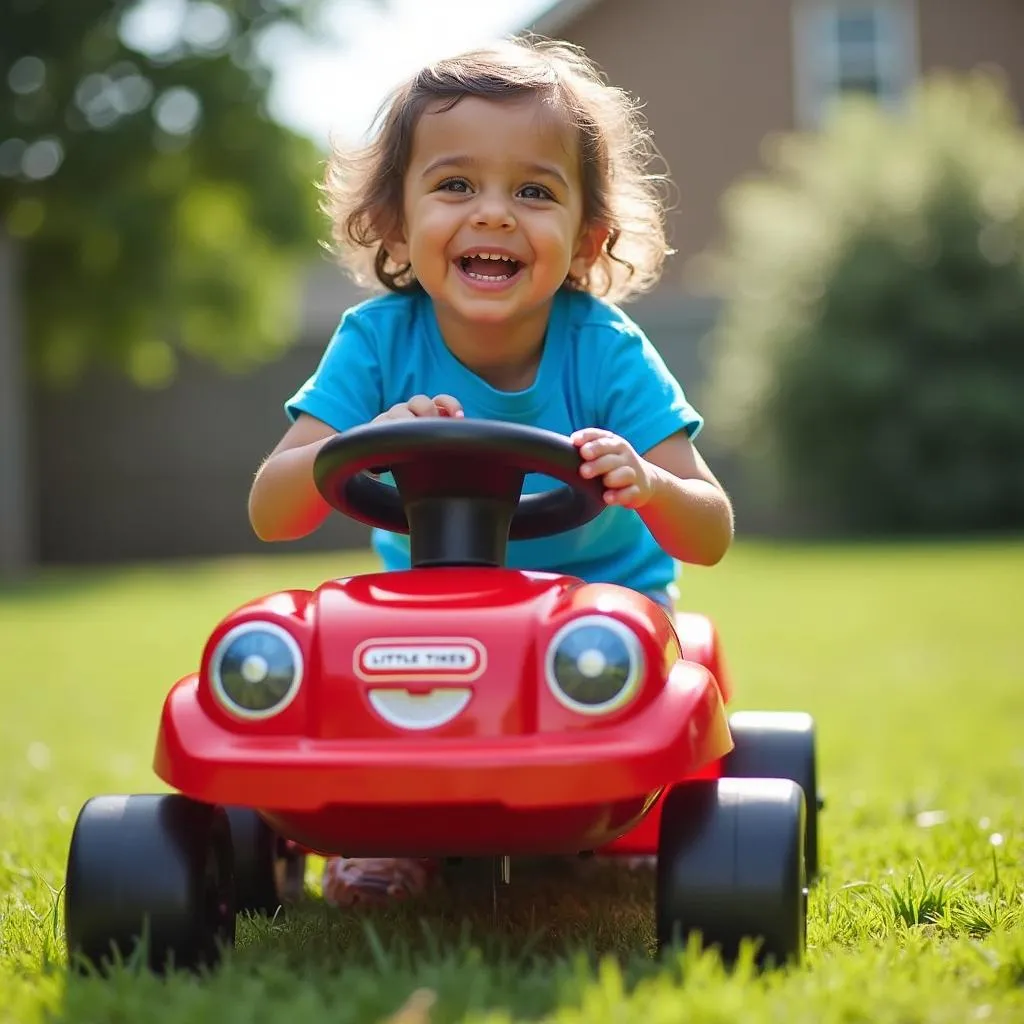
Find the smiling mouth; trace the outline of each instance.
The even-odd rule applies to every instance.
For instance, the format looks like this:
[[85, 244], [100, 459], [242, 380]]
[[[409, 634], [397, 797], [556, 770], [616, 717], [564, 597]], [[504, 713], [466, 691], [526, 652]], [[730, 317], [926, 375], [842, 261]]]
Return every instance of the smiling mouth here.
[[471, 255], [459, 258], [456, 262], [464, 275], [476, 281], [487, 283], [500, 283], [509, 281], [517, 275], [523, 265], [520, 261], [507, 257], [501, 257]]
[[443, 725], [457, 717], [469, 703], [472, 691], [466, 687], [438, 687], [425, 694], [418, 695], [404, 689], [374, 688], [368, 692], [369, 701], [378, 715], [393, 726], [406, 730], [425, 730]]

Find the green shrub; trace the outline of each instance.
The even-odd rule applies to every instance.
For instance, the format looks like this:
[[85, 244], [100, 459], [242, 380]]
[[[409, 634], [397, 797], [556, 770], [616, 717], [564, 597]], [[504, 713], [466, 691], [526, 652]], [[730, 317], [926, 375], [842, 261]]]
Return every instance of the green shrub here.
[[716, 333], [711, 381], [704, 403], [725, 447], [778, 488], [784, 501], [828, 527], [855, 531], [920, 532], [1008, 529], [1024, 526], [1024, 136], [1009, 98], [995, 80], [979, 75], [967, 79], [937, 78], [923, 84], [902, 114], [888, 113], [866, 100], [844, 101], [819, 136], [789, 136], [775, 143], [769, 176], [736, 184], [725, 200], [726, 243], [714, 266], [727, 301]]

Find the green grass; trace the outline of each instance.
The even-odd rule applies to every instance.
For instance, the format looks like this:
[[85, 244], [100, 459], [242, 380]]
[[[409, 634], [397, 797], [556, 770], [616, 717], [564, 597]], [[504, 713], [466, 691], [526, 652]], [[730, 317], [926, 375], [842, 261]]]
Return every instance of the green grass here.
[[719, 623], [742, 707], [808, 709], [819, 721], [821, 774], [828, 801], [823, 827], [824, 879], [812, 894], [808, 958], [804, 968], [758, 977], [742, 966], [730, 975], [694, 948], [660, 963], [651, 956], [650, 877], [601, 870], [552, 879], [526, 878], [501, 893], [495, 916], [489, 888], [433, 894], [422, 904], [357, 917], [320, 905], [312, 866], [308, 900], [286, 918], [242, 922], [237, 950], [213, 977], [160, 980], [126, 969], [107, 981], [68, 976], [60, 928], [64, 862], [74, 816], [90, 794], [156, 789], [150, 761], [160, 705], [169, 683], [193, 668], [204, 637], [219, 615], [260, 592], [284, 586], [306, 586], [370, 563], [319, 556], [111, 571], [48, 572], [29, 585], [0, 590], [0, 1021], [221, 1023], [303, 1019], [368, 1023], [387, 1019], [418, 989], [428, 990], [423, 1006], [409, 1005], [402, 1024], [535, 1019], [598, 1024], [625, 1022], [944, 1022], [1024, 1020], [1024, 543], [983, 545], [827, 548], [739, 546], [720, 567], [686, 574], [687, 604], [708, 611]]

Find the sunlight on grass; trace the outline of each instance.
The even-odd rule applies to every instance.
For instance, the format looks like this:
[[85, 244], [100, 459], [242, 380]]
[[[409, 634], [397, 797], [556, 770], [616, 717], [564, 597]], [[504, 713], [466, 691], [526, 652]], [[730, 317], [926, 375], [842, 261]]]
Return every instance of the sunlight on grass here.
[[194, 667], [209, 630], [223, 614], [260, 593], [371, 568], [367, 556], [301, 556], [43, 574], [30, 584], [0, 591], [0, 629], [5, 705], [0, 732], [0, 1021], [250, 1021], [301, 1018], [347, 1022], [384, 1021], [421, 988], [434, 994], [419, 1007], [410, 1002], [403, 1024], [544, 1019], [561, 1022], [873, 1022], [1018, 1021], [1024, 1019], [1024, 800], [1024, 644], [1020, 624], [1024, 543], [839, 548], [742, 545], [719, 567], [686, 571], [684, 604], [709, 613], [719, 625], [740, 708], [808, 710], [818, 719], [821, 779], [828, 803], [822, 823], [824, 878], [811, 894], [807, 966], [759, 978], [743, 967], [730, 974], [694, 947], [662, 962], [651, 959], [650, 876], [596, 868], [521, 880], [500, 894], [496, 914], [490, 889], [432, 893], [424, 902], [359, 916], [336, 912], [319, 902], [312, 868], [307, 899], [289, 915], [241, 922], [238, 947], [213, 978], [158, 980], [126, 970], [106, 982], [66, 977], [59, 898], [70, 831], [83, 800], [96, 793], [158, 791], [150, 766], [160, 707], [169, 685]]

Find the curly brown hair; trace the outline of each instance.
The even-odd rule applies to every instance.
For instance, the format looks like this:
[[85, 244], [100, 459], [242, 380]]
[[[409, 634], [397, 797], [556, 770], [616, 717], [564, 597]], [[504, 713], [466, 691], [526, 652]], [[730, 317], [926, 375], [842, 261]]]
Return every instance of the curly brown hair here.
[[583, 193], [583, 223], [607, 226], [609, 234], [601, 252], [584, 279], [567, 279], [565, 286], [621, 302], [650, 288], [658, 280], [666, 256], [672, 252], [667, 245], [664, 220], [666, 175], [649, 173], [649, 163], [658, 155], [636, 102], [623, 91], [612, 86], [580, 47], [562, 41], [521, 36], [429, 64], [392, 93], [374, 122], [379, 126], [371, 142], [354, 152], [333, 146], [322, 187], [324, 211], [331, 220], [334, 254], [358, 283], [371, 286], [377, 282], [399, 294], [420, 290], [410, 265], [393, 261], [383, 242], [401, 227], [404, 175], [409, 165], [415, 128], [424, 111], [440, 101], [446, 110], [467, 96], [499, 101], [537, 95], [554, 104], [577, 132]]

